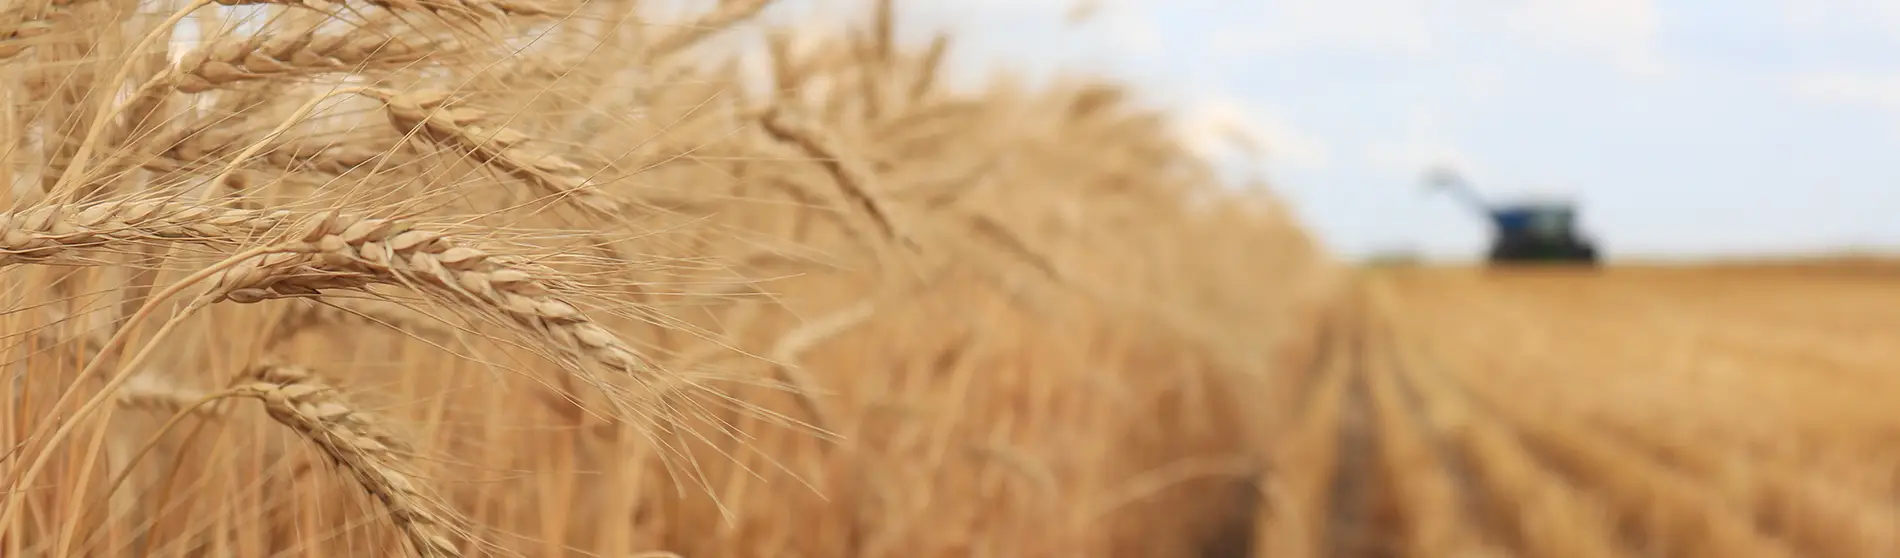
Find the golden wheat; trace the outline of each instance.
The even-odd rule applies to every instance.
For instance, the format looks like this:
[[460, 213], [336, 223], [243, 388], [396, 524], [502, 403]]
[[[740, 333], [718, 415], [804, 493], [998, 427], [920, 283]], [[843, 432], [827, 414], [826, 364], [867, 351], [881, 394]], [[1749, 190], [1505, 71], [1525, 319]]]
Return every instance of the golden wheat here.
[[[769, 21], [766, 0], [726, 0], [669, 22], [633, 1], [145, 1], [17, 4], [0, 12], [5, 54], [24, 79], [5, 85], [6, 209], [0, 222], [0, 352], [16, 376], [0, 385], [0, 472], [10, 488], [0, 526], [0, 554], [24, 556], [350, 555], [1131, 556], [1191, 554], [1244, 540], [1271, 411], [1245, 402], [1279, 381], [1268, 344], [1285, 340], [1322, 257], [1263, 193], [1233, 192], [1167, 132], [1167, 116], [1136, 106], [1119, 85], [1072, 80], [1032, 89], [1006, 76], [990, 84], [946, 83], [951, 34], [907, 41], [895, 2], [870, 5], [862, 28], [816, 34]], [[377, 421], [359, 403], [273, 362], [302, 362], [375, 394]], [[198, 404], [214, 394], [262, 400], [273, 420], [259, 425]], [[311, 476], [324, 460], [340, 467], [370, 499]], [[754, 60], [772, 68], [769, 86], [747, 72]], [[188, 429], [137, 423], [156, 414]]]

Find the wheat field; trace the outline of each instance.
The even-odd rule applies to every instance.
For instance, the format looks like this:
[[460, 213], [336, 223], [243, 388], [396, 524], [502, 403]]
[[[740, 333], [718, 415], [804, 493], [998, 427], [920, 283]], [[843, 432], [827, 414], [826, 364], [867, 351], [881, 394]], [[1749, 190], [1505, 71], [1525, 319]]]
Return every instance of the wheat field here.
[[1891, 556], [1900, 551], [1900, 510], [1894, 505], [1900, 464], [1887, 444], [1898, 422], [1887, 401], [1895, 388], [1886, 369], [1894, 361], [1893, 304], [1884, 301], [1891, 264], [1876, 262], [1770, 263], [1702, 266], [1616, 266], [1601, 270], [1545, 269], [1399, 268], [1365, 272], [1343, 287], [1313, 349], [1305, 409], [1277, 452], [1288, 480], [1279, 492], [1285, 514], [1267, 514], [1264, 556], [1521, 556], [1584, 557]]
[[1269, 348], [1293, 338], [1293, 313], [1328, 265], [1268, 192], [1230, 187], [1175, 139], [1169, 116], [1143, 106], [1123, 84], [1081, 76], [1039, 81], [1000, 71], [977, 86], [946, 82], [942, 65], [956, 38], [898, 42], [892, 2], [871, 3], [836, 30], [765, 21], [765, 0], [699, 2], [436, 0], [425, 2], [24, 0], [4, 10], [6, 208], [0, 224], [0, 323], [9, 382], [0, 383], [6, 498], [0, 517], [0, 556], [1041, 556], [1189, 554], [1213, 540], [1244, 541], [1270, 412], [1240, 397], [1269, 391]]
[[974, 85], [947, 76], [956, 36], [901, 41], [897, 3], [873, 0], [829, 29], [774, 20], [768, 0], [663, 3], [628, 0], [7, 0], [0, 12], [0, 174], [0, 363], [1, 556], [300, 557], [360, 556], [749, 557], [1889, 556], [1896, 552], [1895, 461], [1886, 447], [1882, 266], [1845, 264], [1521, 274], [1428, 268], [1359, 272], [1326, 253], [1266, 186], [1234, 184], [1178, 138], [1171, 115], [1143, 103], [1135, 85], [1075, 74], [1039, 80], [1001, 68]]

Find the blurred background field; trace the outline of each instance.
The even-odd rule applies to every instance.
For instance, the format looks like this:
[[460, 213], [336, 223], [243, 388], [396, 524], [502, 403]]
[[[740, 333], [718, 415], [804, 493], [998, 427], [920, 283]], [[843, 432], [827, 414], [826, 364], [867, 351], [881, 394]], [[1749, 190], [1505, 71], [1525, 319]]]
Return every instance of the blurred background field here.
[[[1836, 72], [1807, 90], [1827, 102], [1850, 100], [1846, 49], [1887, 27], [1838, 27], [1865, 14], [1746, 2], [1713, 23], [1678, 5], [1541, 1], [1440, 14], [1413, 2], [945, 3], [725, 0], [716, 2], [12, 0], [0, 13], [6, 213], [0, 213], [0, 480], [0, 556], [1371, 557], [1892, 556], [1900, 552], [1900, 415], [1891, 410], [1895, 337], [1881, 224], [1876, 102], [1851, 118], [1757, 93], [1705, 96], [1809, 61]], [[1564, 203], [1519, 211], [1501, 201], [1536, 180], [1579, 181]], [[1424, 195], [1418, 179], [1433, 168], [1471, 178], [1476, 207]], [[1734, 36], [1771, 36], [1775, 55], [1736, 50]]]

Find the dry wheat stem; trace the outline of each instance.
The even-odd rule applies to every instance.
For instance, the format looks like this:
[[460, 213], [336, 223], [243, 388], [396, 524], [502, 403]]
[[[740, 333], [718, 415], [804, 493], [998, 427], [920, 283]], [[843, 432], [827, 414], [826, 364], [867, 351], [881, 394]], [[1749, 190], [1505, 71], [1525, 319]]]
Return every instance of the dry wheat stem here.
[[[43, 440], [42, 448], [31, 463], [14, 481], [14, 486], [27, 486], [36, 481], [55, 453], [54, 449], [73, 433], [77, 427], [115, 397], [117, 390], [133, 378], [133, 374], [183, 319], [208, 303], [208, 299], [200, 298], [157, 329], [141, 350], [119, 368], [96, 393], [63, 421], [48, 421], [35, 428], [27, 440]], [[278, 249], [274, 247], [260, 247], [244, 251], [189, 275], [151, 297], [114, 333], [80, 372], [81, 379], [97, 374], [102, 364], [111, 361], [111, 355], [126, 343], [133, 326], [156, 312], [160, 304], [175, 297], [186, 289], [219, 273], [226, 268]], [[7, 524], [17, 515], [26, 498], [16, 495], [8, 498], [4, 512], [0, 512], [0, 525]], [[71, 404], [80, 390], [64, 390], [50, 407], [56, 412]], [[104, 436], [104, 430], [99, 430], [97, 436]]]
[[131, 476], [138, 463], [154, 449], [165, 434], [188, 417], [212, 418], [220, 416], [224, 410], [216, 405], [230, 398], [244, 395], [234, 390], [206, 394], [176, 386], [154, 375], [149, 373], [136, 376], [122, 388], [117, 402], [124, 407], [167, 411], [172, 414], [128, 460], [125, 465], [106, 486], [103, 494], [108, 497], [116, 493]]
[[[93, 152], [101, 141], [107, 125], [128, 108], [137, 104], [139, 100], [135, 98], [123, 104], [115, 104], [112, 110], [97, 110], [94, 117], [78, 148], [55, 183], [57, 187], [49, 198], [55, 203], [70, 201], [80, 190], [86, 181], [79, 180], [88, 164]], [[146, 52], [159, 37], [168, 33], [193, 12], [211, 4], [213, 0], [191, 0], [186, 6], [176, 11], [166, 20], [155, 27], [132, 48], [129, 52]], [[117, 91], [125, 85], [136, 65], [128, 61], [122, 64], [112, 80], [104, 84], [102, 91]]]

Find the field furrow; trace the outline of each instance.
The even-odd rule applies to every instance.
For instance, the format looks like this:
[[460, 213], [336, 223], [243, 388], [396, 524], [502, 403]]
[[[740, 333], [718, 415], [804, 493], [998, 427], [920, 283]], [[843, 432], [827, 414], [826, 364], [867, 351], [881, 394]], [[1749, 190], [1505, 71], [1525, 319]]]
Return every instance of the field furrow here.
[[[1785, 270], [1725, 283], [1706, 275], [1657, 270], [1607, 270], [1595, 273], [1407, 270], [1367, 276], [1329, 326], [1330, 348], [1322, 352], [1330, 399], [1308, 407], [1308, 423], [1325, 422], [1311, 413], [1331, 404], [1339, 423], [1331, 484], [1332, 556], [1440, 556], [1772, 558], [1815, 557], [1868, 558], [1900, 554], [1900, 499], [1894, 490], [1900, 422], [1888, 403], [1900, 394], [1900, 378], [1883, 365], [1900, 361], [1900, 329], [1868, 328], [1882, 315], [1900, 325], [1900, 303], [1870, 300], [1883, 286], [1866, 276], [1804, 275]], [[1800, 293], [1817, 286], [1833, 289], [1803, 303]]]
[[1334, 357], [1335, 347], [1344, 344], [1342, 327], [1329, 315], [1317, 340], [1319, 351], [1314, 363], [1312, 386], [1303, 409], [1291, 428], [1276, 439], [1270, 476], [1266, 487], [1267, 511], [1258, 536], [1261, 540], [1256, 545], [1265, 555], [1292, 558], [1319, 558], [1332, 555], [1327, 543], [1329, 520], [1334, 514], [1331, 490], [1339, 476], [1336, 469], [1341, 427], [1341, 411], [1351, 378], [1346, 363]]
[[1379, 427], [1368, 394], [1365, 370], [1370, 352], [1376, 349], [1365, 334], [1363, 308], [1356, 302], [1347, 306], [1340, 321], [1342, 331], [1331, 357], [1346, 374], [1346, 385], [1339, 413], [1340, 428], [1336, 459], [1340, 470], [1331, 487], [1332, 515], [1328, 532], [1328, 544], [1333, 556], [1357, 558], [1396, 558], [1400, 549], [1391, 534], [1399, 518], [1390, 507], [1391, 486], [1387, 479], [1379, 474], [1378, 462], [1385, 450], [1381, 445], [1385, 436]]
[[1460, 488], [1469, 484], [1469, 479], [1457, 478], [1415, 404], [1415, 399], [1408, 397], [1398, 370], [1401, 365], [1387, 345], [1388, 341], [1376, 325], [1369, 325], [1366, 333], [1371, 349], [1363, 355], [1362, 376], [1381, 444], [1379, 448], [1382, 484], [1390, 489], [1404, 556], [1414, 558], [1445, 556], [1495, 556], [1497, 552], [1483, 534], [1484, 525], [1472, 510]]

